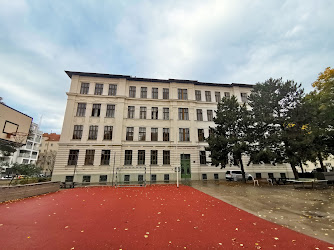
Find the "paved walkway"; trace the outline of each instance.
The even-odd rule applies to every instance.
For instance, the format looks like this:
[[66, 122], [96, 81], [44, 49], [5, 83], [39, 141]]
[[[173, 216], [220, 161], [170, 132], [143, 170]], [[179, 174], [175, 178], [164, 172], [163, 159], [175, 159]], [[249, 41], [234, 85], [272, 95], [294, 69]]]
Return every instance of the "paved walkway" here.
[[332, 188], [322, 190], [300, 189], [294, 189], [292, 185], [270, 186], [264, 183], [259, 187], [254, 187], [253, 185], [233, 182], [228, 182], [224, 181], [220, 182], [193, 182], [189, 185], [212, 196], [251, 213], [262, 218], [316, 238], [330, 242], [334, 244], [334, 189]]

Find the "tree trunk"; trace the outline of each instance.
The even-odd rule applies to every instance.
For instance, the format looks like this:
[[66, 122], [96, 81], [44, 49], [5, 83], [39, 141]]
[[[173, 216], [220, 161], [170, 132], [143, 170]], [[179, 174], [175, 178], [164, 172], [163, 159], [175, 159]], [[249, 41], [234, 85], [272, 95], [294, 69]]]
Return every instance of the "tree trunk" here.
[[320, 164], [321, 167], [324, 172], [327, 172], [327, 169], [325, 165], [324, 167], [323, 160], [323, 159], [320, 152], [318, 153], [318, 157]]
[[298, 172], [294, 164], [290, 163], [292, 169], [294, 174], [295, 179], [298, 180], [299, 179]]
[[302, 172], [303, 175], [304, 173], [304, 171], [303, 166], [301, 160], [299, 160], [299, 164]]
[[240, 159], [240, 163], [242, 175], [243, 182], [246, 183], [246, 180], [244, 168], [242, 158], [242, 156], [240, 156], [239, 161]]

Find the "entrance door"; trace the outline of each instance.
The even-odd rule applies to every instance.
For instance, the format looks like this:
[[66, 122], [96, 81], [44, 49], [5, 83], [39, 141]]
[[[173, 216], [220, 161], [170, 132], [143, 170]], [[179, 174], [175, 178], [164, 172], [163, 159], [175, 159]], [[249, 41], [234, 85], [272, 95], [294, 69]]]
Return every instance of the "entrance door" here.
[[191, 174], [190, 161], [190, 154], [182, 154], [180, 155], [181, 161], [181, 178], [191, 178]]

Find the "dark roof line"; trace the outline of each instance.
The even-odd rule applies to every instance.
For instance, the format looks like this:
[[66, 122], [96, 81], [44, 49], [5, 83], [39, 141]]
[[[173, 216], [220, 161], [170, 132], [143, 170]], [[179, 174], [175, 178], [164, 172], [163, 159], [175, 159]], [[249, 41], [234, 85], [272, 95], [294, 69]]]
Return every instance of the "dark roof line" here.
[[230, 84], [222, 83], [213, 83], [199, 82], [196, 80], [171, 79], [160, 79], [144, 78], [140, 78], [134, 77], [127, 75], [119, 75], [113, 74], [97, 73], [81, 72], [69, 71], [65, 71], [65, 72], [71, 79], [73, 75], [92, 77], [114, 78], [120, 78], [133, 81], [157, 82], [166, 83], [176, 82], [177, 83], [186, 83], [198, 85], [214, 86], [223, 87], [231, 87], [235, 86], [242, 87], [252, 87], [255, 85], [251, 84], [247, 84], [235, 83]]
[[3, 103], [0, 103], [1, 104], [15, 111], [28, 117], [32, 119], [33, 119], [33, 118], [15, 109]]

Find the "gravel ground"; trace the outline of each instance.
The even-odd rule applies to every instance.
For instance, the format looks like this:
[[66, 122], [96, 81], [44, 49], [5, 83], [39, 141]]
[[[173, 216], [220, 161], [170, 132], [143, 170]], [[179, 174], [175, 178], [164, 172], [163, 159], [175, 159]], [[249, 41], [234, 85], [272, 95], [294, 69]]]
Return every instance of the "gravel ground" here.
[[251, 184], [246, 184], [238, 182], [228, 182], [224, 181], [216, 182], [212, 182], [192, 181], [189, 185], [201, 191], [230, 204], [262, 218], [302, 233], [334, 244], [334, 191], [333, 187], [319, 190], [313, 189], [296, 189], [291, 185], [270, 186], [267, 184], [263, 184], [259, 187], [255, 187]]

